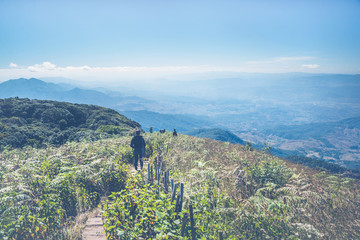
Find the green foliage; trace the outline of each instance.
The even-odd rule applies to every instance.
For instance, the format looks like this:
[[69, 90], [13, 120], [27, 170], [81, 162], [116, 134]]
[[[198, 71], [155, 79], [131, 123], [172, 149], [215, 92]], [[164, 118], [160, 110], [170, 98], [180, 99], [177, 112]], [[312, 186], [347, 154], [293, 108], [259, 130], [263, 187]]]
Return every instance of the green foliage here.
[[103, 204], [104, 213], [103, 215], [105, 219], [104, 224], [108, 239], [162, 239], [166, 238], [171, 239], [176, 239], [175, 237], [179, 235], [180, 223], [179, 219], [183, 215], [177, 215], [174, 210], [175, 206], [170, 201], [171, 199], [165, 194], [153, 186], [145, 185], [136, 187], [133, 185], [127, 187], [127, 189], [110, 196], [111, 201], [108, 201]]
[[126, 171], [127, 170], [125, 165], [121, 163], [121, 161], [125, 162], [129, 162], [126, 158], [122, 158], [116, 162], [112, 162], [104, 167], [100, 174], [101, 180], [103, 184], [103, 189], [104, 191], [107, 195], [113, 192], [117, 192], [122, 190], [125, 187]]
[[127, 148], [121, 147], [131, 140], [125, 137], [122, 141], [113, 139], [106, 142], [70, 143], [59, 148], [35, 149], [31, 148], [8, 150], [4, 150], [0, 155], [0, 177], [1, 181], [0, 188], [0, 239], [68, 239], [65, 226], [68, 222], [79, 214], [90, 210], [98, 205], [101, 197], [106, 196], [113, 191], [120, 191], [124, 188], [128, 170], [126, 165], [128, 161]]
[[41, 117], [41, 121], [45, 123], [51, 123], [55, 124], [61, 121], [62, 120], [69, 123], [69, 125], [73, 125], [75, 123], [74, 116], [66, 109], [55, 107], [51, 108], [48, 108], [42, 112]]
[[[53, 236], [56, 239], [61, 228], [64, 220], [64, 210], [60, 205], [59, 200], [56, 195], [48, 194], [40, 195], [36, 200], [28, 193], [32, 193], [28, 190], [20, 188], [8, 188], [5, 192], [2, 188], [1, 197], [2, 202], [0, 209], [1, 214], [0, 225], [0, 237], [3, 239], [46, 239], [44, 238], [52, 239]], [[16, 190], [20, 192], [15, 193]]]
[[288, 181], [292, 175], [291, 170], [286, 167], [283, 163], [278, 160], [280, 159], [264, 158], [266, 159], [261, 161], [257, 164], [251, 165], [246, 168], [245, 167], [245, 171], [248, 176], [247, 180], [251, 182], [250, 184], [254, 186], [255, 189], [262, 187], [269, 183], [274, 183], [277, 187], [281, 187], [285, 185]]
[[[175, 201], [171, 203], [171, 197], [163, 192], [162, 189], [155, 185], [147, 185], [141, 175], [137, 174], [134, 179], [130, 179], [125, 190], [117, 193], [113, 193], [103, 205], [104, 226], [108, 239], [191, 239], [190, 223], [185, 227], [184, 236], [180, 236], [182, 223], [185, 212], [189, 217], [189, 210], [187, 205], [184, 205], [182, 213], [175, 213]], [[194, 216], [197, 232], [197, 237], [203, 239], [217, 239], [218, 235], [218, 230], [223, 230], [230, 231], [228, 224], [234, 216], [234, 212], [227, 208], [231, 205], [231, 201], [218, 191], [213, 183], [209, 181], [203, 183], [198, 185], [192, 190], [196, 193], [189, 198], [194, 208]], [[236, 239], [229, 235], [227, 239]]]
[[246, 142], [246, 146], [245, 144], [246, 150], [251, 151], [255, 150], [254, 149], [254, 148], [251, 142], [247, 141]]
[[17, 147], [31, 146], [36, 147], [44, 147], [48, 144], [53, 144], [58, 145], [66, 143], [68, 141], [81, 141], [85, 139], [96, 140], [116, 134], [127, 135], [129, 131], [141, 126], [137, 123], [130, 120], [113, 110], [96, 106], [80, 104], [74, 104], [62, 102], [39, 100], [34, 100], [15, 98], [0, 99], [0, 147], [6, 146]]
[[224, 231], [227, 235], [226, 239], [236, 239], [236, 234], [233, 230], [231, 223], [236, 217], [236, 210], [237, 209], [233, 208], [234, 204], [228, 196], [220, 191], [220, 189], [211, 181], [207, 180], [196, 186], [194, 186], [192, 190], [194, 194], [190, 196], [191, 203], [193, 204], [194, 212], [195, 224], [197, 228], [197, 235], [203, 239], [218, 239], [218, 231]]
[[105, 226], [108, 239], [191, 239], [189, 222], [185, 228], [184, 236], [180, 236], [180, 231], [185, 212], [189, 213], [189, 202], [194, 208], [194, 217], [197, 239], [218, 239], [218, 229], [224, 232], [224, 239], [360, 239], [360, 226], [358, 221], [360, 196], [359, 181], [318, 171], [276, 158], [262, 151], [251, 150], [244, 146], [181, 135], [174, 139], [170, 133], [144, 134], [150, 164], [162, 158], [164, 170], [170, 170], [170, 178], [185, 184], [183, 211], [179, 214], [174, 213], [174, 203], [170, 203], [170, 196], [155, 186], [146, 185], [145, 172], [138, 173], [133, 177], [129, 177], [127, 164], [132, 161], [132, 150], [129, 146], [131, 136], [90, 141], [67, 143], [58, 148], [50, 147], [43, 149], [26, 148], [11, 150], [5, 147], [0, 154], [0, 239], [66, 239], [66, 227], [70, 220], [81, 213], [88, 211], [99, 204], [101, 197], [112, 195], [103, 204]]

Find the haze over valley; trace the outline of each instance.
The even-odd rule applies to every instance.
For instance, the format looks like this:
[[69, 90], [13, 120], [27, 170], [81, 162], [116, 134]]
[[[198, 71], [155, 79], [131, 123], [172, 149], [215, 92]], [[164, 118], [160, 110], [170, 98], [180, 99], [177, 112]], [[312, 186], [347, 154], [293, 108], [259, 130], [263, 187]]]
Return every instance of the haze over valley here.
[[182, 133], [191, 133], [195, 129], [212, 129], [216, 128], [230, 131], [242, 139], [260, 147], [266, 142], [276, 149], [275, 153], [281, 156], [297, 155], [317, 158], [351, 168], [359, 168], [360, 146], [360, 96], [356, 93], [360, 92], [360, 75], [318, 74], [296, 74], [247, 74], [236, 78], [200, 80], [196, 81], [163, 81], [159, 86], [156, 91], [149, 86], [144, 85], [140, 87], [130, 85], [113, 87], [116, 89], [127, 89], [122, 91], [116, 91], [103, 88], [80, 88], [72, 85], [47, 82], [37, 79], [20, 79], [7, 81], [0, 84], [0, 98], [17, 97], [24, 97], [38, 99], [47, 99], [77, 103], [85, 103], [109, 107], [140, 123], [146, 132], [152, 126], [154, 130], [165, 129], [171, 132], [174, 127]]

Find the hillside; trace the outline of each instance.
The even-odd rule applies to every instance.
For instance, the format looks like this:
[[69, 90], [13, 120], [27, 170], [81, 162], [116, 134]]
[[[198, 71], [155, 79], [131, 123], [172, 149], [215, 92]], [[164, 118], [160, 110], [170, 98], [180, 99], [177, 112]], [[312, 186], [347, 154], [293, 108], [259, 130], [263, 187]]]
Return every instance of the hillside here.
[[210, 129], [198, 129], [187, 132], [185, 132], [185, 134], [197, 137], [205, 138], [209, 138], [215, 140], [226, 142], [242, 144], [246, 144], [246, 142], [241, 139], [237, 136], [229, 131], [217, 128], [212, 128]]
[[0, 147], [9, 146], [15, 147], [32, 146], [40, 147], [46, 144], [62, 144], [68, 141], [76, 141], [84, 139], [98, 139], [100, 135], [121, 134], [125, 134], [141, 126], [137, 123], [121, 115], [113, 110], [97, 106], [80, 104], [41, 100], [33, 100], [17, 98], [9, 98], [7, 99], [0, 99]]
[[[0, 237], [11, 239], [60, 239], [73, 239], [79, 236], [80, 227], [68, 221], [92, 209], [101, 203], [106, 234], [109, 239], [147, 239], [151, 238], [166, 239], [179, 239], [181, 235], [191, 240], [192, 226], [196, 227], [195, 239], [218, 239], [220, 231], [225, 239], [359, 239], [360, 235], [359, 215], [360, 211], [360, 181], [310, 169], [301, 165], [286, 162], [260, 151], [248, 151], [245, 146], [183, 135], [172, 137], [170, 133], [145, 134], [147, 158], [154, 169], [157, 161], [163, 161], [160, 180], [168, 170], [175, 183], [184, 183], [183, 209], [179, 212], [175, 207], [175, 201], [171, 201], [171, 192], [165, 193], [162, 179], [158, 183], [154, 180], [158, 173], [153, 175], [153, 184], [149, 187], [147, 172], [143, 171], [134, 175], [128, 174], [128, 164], [132, 159], [129, 136], [112, 138], [91, 142], [67, 143], [58, 148], [54, 147], [39, 149], [32, 148], [8, 150], [0, 153], [0, 198], [3, 202], [0, 206]], [[187, 221], [183, 228], [183, 220], [190, 214], [189, 206], [191, 202], [193, 209], [193, 222]], [[101, 202], [101, 198], [111, 195], [106, 201]]]
[[[234, 134], [229, 131], [222, 129], [215, 128], [213, 129], [198, 129], [183, 133], [188, 135], [203, 138], [207, 138], [219, 141], [226, 142], [235, 143], [239, 144], [246, 145], [249, 150], [254, 149], [263, 150], [261, 149], [268, 148], [267, 151], [276, 156], [284, 158], [291, 161], [295, 163], [299, 163], [314, 169], [320, 169], [336, 174], [343, 174], [350, 177], [360, 179], [360, 172], [359, 168], [355, 169], [351, 169], [329, 162], [315, 158], [311, 158], [295, 155], [299, 153], [294, 150], [285, 150], [274, 148], [272, 146], [261, 144], [253, 144], [249, 142], [244, 141]], [[355, 120], [345, 121], [346, 122], [354, 123]]]

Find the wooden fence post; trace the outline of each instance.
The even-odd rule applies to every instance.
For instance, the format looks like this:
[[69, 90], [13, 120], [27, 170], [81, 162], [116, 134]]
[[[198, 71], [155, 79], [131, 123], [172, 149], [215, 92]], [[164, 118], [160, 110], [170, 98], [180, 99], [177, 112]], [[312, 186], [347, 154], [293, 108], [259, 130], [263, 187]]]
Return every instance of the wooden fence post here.
[[176, 199], [175, 208], [175, 212], [177, 213], [181, 212], [179, 211], [180, 209], [180, 194], [179, 194]]
[[219, 230], [218, 232], [219, 236], [219, 240], [223, 240], [223, 231]]
[[160, 179], [161, 175], [160, 168], [160, 162], [157, 167], [159, 168], [156, 169], [157, 173], [157, 184], [160, 185]]
[[171, 200], [171, 204], [174, 200], [176, 195], [176, 191], [177, 189], [178, 183], [175, 183], [174, 186], [172, 193]]
[[167, 171], [165, 172], [164, 181], [164, 189], [165, 193], [168, 193], [168, 176], [169, 172]]
[[[156, 161], [154, 161], [153, 166], [154, 164], [155, 174], [155, 180], [157, 180], [157, 168], [158, 162]], [[155, 157], [155, 159], [156, 159], [156, 158]]]
[[163, 162], [161, 161], [159, 168], [159, 174], [161, 177], [161, 173], [163, 168]]
[[153, 169], [153, 165], [151, 165], [150, 168], [150, 184], [153, 184], [154, 174]]
[[179, 234], [183, 237], [185, 234], [185, 229], [187, 224], [188, 218], [188, 214], [186, 213], [184, 213], [182, 225], [181, 230], [181, 234]]
[[177, 212], [181, 212], [182, 211], [183, 199], [184, 184], [185, 183], [181, 183], [180, 186], [180, 198], [179, 207], [179, 211]]
[[191, 232], [192, 240], [196, 240], [196, 232], [194, 219], [193, 214], [193, 208], [192, 204], [189, 204], [190, 221], [191, 225]]
[[167, 182], [169, 185], [169, 169], [167, 172]]

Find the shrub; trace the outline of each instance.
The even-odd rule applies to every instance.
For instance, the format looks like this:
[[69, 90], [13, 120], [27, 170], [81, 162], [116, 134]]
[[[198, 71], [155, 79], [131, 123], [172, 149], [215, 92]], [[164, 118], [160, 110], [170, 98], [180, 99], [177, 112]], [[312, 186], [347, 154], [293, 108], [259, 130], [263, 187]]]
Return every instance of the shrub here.
[[148, 185], [139, 186], [135, 188], [135, 185], [130, 185], [127, 189], [117, 193], [113, 193], [110, 197], [111, 201], [107, 201], [102, 205], [104, 212], [103, 214], [105, 231], [107, 235], [107, 239], [151, 239], [155, 238], [160, 239], [178, 239], [181, 215], [178, 216], [175, 212], [175, 206], [171, 202], [169, 197], [154, 186], [152, 187]]
[[285, 185], [288, 181], [292, 175], [292, 171], [285, 166], [284, 163], [279, 160], [268, 157], [264, 160], [255, 164], [248, 166], [245, 171], [251, 184], [256, 187], [256, 189], [266, 186], [267, 183], [274, 183], [277, 187], [281, 187]]

